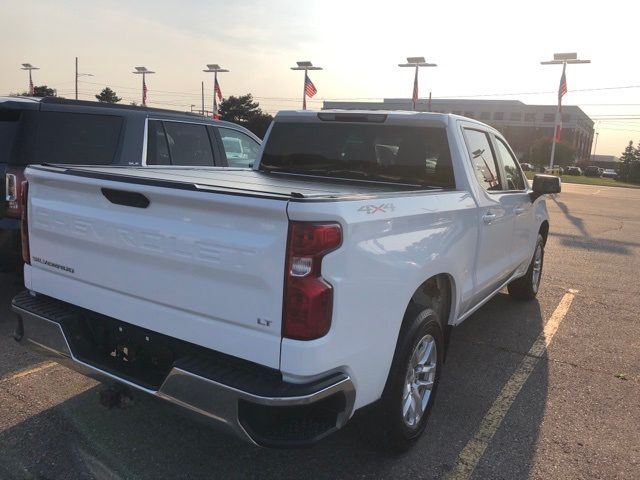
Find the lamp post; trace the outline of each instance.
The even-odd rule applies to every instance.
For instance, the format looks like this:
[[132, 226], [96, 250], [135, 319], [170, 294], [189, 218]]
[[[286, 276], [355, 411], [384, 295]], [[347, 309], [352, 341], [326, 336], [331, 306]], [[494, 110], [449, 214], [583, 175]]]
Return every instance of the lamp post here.
[[551, 150], [549, 167], [553, 169], [556, 145], [559, 140], [559, 135], [561, 128], [561, 98], [566, 92], [566, 81], [565, 81], [566, 64], [581, 64], [590, 63], [590, 60], [581, 60], [577, 58], [577, 53], [573, 52], [571, 53], [554, 53], [554, 60], [546, 61], [539, 62], [543, 65], [551, 65], [562, 64], [563, 67], [558, 94], [558, 101], [554, 127], [554, 138]]
[[[213, 117], [216, 118], [218, 117], [218, 112], [217, 95], [222, 98], [221, 90], [218, 83], [217, 78], [217, 73], [225, 73], [230, 71], [222, 68], [217, 64], [207, 64], [207, 69], [202, 71], [208, 73], [214, 73], [214, 80], [213, 103]], [[204, 114], [204, 105], [203, 107], [203, 116]]]
[[23, 63], [21, 69], [24, 70], [28, 71], [29, 81], [29, 95], [32, 96], [34, 95], [34, 85], [32, 79], [32, 70], [39, 70], [39, 67], [36, 67], [29, 63]]
[[87, 73], [79, 73], [78, 68], [78, 57], [75, 57], [75, 99], [78, 100], [78, 78], [82, 76], [93, 76], [93, 74]]
[[413, 109], [415, 112], [418, 99], [418, 73], [420, 67], [435, 67], [438, 65], [431, 63], [427, 63], [424, 57], [407, 57], [407, 63], [398, 64], [399, 67], [406, 67], [415, 68], [414, 84], [412, 97]]
[[[305, 72], [304, 78], [303, 89], [303, 98], [302, 96], [303, 104], [302, 109], [306, 111], [306, 98], [308, 94], [307, 85], [308, 76], [307, 72], [310, 70], [322, 70], [323, 67], [313, 66], [311, 61], [297, 61], [297, 67], [291, 67], [291, 70], [301, 70]], [[315, 86], [309, 81], [311, 86], [313, 90], [311, 91], [309, 96], [315, 95]]]
[[157, 73], [149, 70], [143, 66], [141, 67], [135, 67], [133, 74], [142, 74], [142, 106], [146, 106], [147, 89], [146, 84], [146, 74], [152, 74]]

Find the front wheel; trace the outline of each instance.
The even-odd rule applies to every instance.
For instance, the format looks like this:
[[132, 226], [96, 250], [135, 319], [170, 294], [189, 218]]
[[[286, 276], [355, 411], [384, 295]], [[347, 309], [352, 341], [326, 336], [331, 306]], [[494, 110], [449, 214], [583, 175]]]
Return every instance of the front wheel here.
[[428, 417], [432, 408], [440, 376], [444, 355], [444, 342], [442, 330], [436, 314], [432, 310], [412, 305], [407, 310], [386, 385], [381, 398], [360, 420], [360, 428], [368, 441], [372, 441], [376, 446], [400, 452], [408, 450], [419, 438], [425, 429]]
[[536, 298], [541, 280], [544, 257], [544, 240], [542, 236], [538, 235], [533, 257], [526, 273], [523, 277], [514, 280], [508, 284], [508, 291], [511, 297], [515, 299], [528, 301]]

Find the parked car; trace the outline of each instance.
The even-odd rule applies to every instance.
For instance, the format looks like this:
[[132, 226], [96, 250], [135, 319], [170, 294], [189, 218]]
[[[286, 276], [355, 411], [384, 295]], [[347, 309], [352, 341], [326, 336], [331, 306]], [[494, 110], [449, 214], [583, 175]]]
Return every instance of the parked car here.
[[582, 175], [582, 170], [580, 167], [572, 166], [567, 168], [566, 173], [567, 175], [580, 176]]
[[595, 166], [587, 166], [584, 171], [584, 175], [590, 177], [601, 177], [603, 172], [603, 169], [599, 167]]
[[549, 220], [543, 194], [560, 192], [560, 178], [536, 174], [531, 189], [508, 143], [497, 130], [473, 120], [437, 113], [361, 113], [349, 111], [279, 112], [265, 141], [263, 154], [252, 170], [215, 169], [49, 165], [30, 166], [26, 172], [24, 242], [26, 291], [13, 298], [13, 309], [19, 316], [15, 339], [87, 374], [115, 380], [198, 413], [230, 429], [249, 442], [274, 448], [310, 445], [343, 426], [361, 408], [363, 428], [384, 445], [399, 451], [411, 447], [424, 431], [440, 379], [451, 326], [460, 324], [505, 286], [515, 300], [534, 300], [540, 284]]
[[18, 97], [0, 97], [0, 224], [0, 254], [19, 258], [19, 231], [21, 183], [24, 179], [23, 172], [26, 165], [43, 163], [58, 164], [127, 165], [183, 165], [249, 167], [257, 156], [261, 141], [247, 129], [233, 123], [211, 120], [198, 115], [167, 110], [62, 99], [53, 96], [41, 99]]
[[618, 173], [613, 169], [604, 169], [604, 170], [601, 175], [602, 177], [607, 178], [616, 178], [618, 177]]
[[535, 168], [532, 164], [528, 163], [520, 163], [520, 165], [523, 171], [535, 171]]

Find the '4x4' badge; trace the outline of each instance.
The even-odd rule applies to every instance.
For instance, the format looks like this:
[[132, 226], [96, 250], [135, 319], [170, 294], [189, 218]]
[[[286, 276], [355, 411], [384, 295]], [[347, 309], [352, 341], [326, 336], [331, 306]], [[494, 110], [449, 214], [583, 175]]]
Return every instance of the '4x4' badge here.
[[391, 203], [385, 203], [387, 204], [373, 205], [364, 205], [357, 210], [360, 212], [365, 212], [368, 214], [374, 214], [379, 212], [382, 213], [391, 212], [395, 211], [395, 206]]

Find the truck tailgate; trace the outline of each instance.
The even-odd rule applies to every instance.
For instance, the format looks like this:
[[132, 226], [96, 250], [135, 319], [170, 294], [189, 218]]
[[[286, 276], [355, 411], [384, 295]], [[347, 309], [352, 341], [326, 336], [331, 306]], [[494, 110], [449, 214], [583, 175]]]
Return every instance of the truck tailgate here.
[[[284, 266], [288, 225], [286, 200], [197, 191], [164, 185], [133, 184], [108, 178], [88, 178], [45, 169], [28, 169], [29, 193], [29, 231], [31, 263], [25, 270], [25, 282], [30, 289], [151, 330], [274, 368], [279, 368]], [[144, 198], [149, 200], [148, 206], [136, 201]]]

